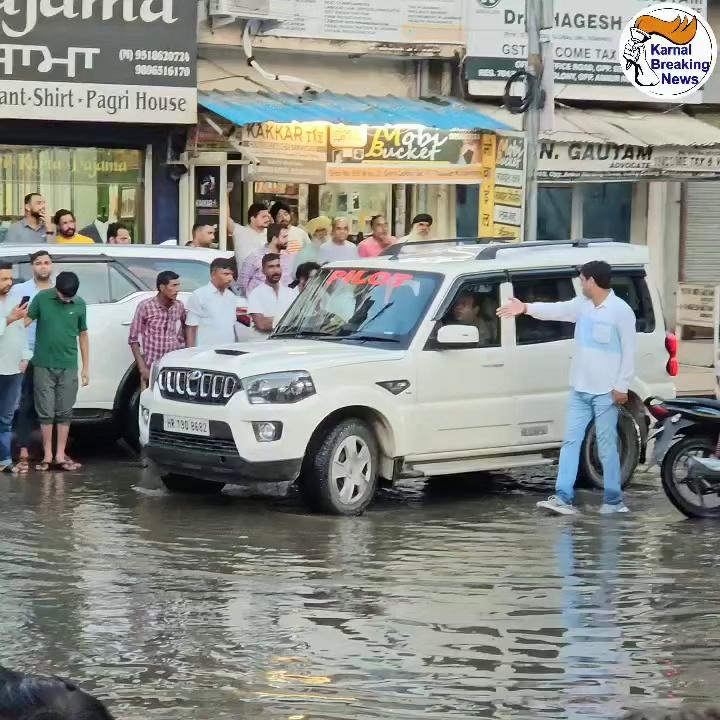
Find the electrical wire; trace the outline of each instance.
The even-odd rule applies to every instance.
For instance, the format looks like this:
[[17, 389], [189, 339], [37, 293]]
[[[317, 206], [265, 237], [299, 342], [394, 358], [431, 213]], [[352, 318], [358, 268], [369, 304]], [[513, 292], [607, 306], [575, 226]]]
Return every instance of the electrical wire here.
[[295, 76], [289, 75], [280, 75], [272, 73], [266, 70], [258, 63], [253, 54], [252, 40], [254, 35], [259, 27], [259, 22], [254, 20], [248, 20], [245, 25], [242, 38], [243, 50], [247, 59], [247, 64], [262, 76], [266, 80], [303, 86], [303, 93], [309, 91], [324, 91], [323, 87], [317, 84]]

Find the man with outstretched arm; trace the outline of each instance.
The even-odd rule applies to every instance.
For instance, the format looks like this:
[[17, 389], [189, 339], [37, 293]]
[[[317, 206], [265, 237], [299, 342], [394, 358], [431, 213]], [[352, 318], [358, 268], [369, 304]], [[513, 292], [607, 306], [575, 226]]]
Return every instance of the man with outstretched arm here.
[[620, 406], [627, 402], [629, 385], [635, 373], [636, 319], [632, 309], [611, 290], [611, 267], [604, 261], [592, 261], [582, 267], [580, 274], [583, 295], [566, 302], [527, 304], [513, 297], [497, 311], [501, 319], [527, 314], [539, 320], [575, 323], [575, 350], [571, 374], [571, 390], [567, 412], [567, 424], [560, 457], [555, 496], [539, 503], [537, 507], [559, 514], [574, 514], [573, 498], [582, 444], [590, 422], [595, 419], [598, 449], [603, 468], [604, 484], [604, 500], [600, 512], [604, 514], [625, 513], [630, 512], [623, 501], [617, 427]]

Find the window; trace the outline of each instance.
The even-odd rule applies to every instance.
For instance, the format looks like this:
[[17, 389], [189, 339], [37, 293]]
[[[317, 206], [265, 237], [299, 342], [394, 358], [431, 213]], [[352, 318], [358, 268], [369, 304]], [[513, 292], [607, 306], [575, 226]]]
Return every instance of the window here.
[[125, 276], [115, 267], [111, 265], [109, 267], [110, 291], [110, 296], [113, 302], [121, 300], [137, 292], [139, 288]]
[[587, 238], [611, 238], [618, 242], [630, 242], [630, 234], [632, 198], [632, 183], [593, 183], [583, 185], [583, 236]]
[[499, 289], [500, 281], [479, 279], [463, 283], [456, 293], [442, 319], [439, 326], [459, 324], [477, 326], [479, 333], [479, 348], [499, 347], [501, 343], [500, 322], [496, 313], [499, 306]]
[[182, 292], [191, 292], [209, 283], [210, 279], [210, 267], [209, 263], [196, 260], [190, 260], [171, 258], [123, 258], [121, 264], [135, 276], [147, 289], [155, 290], [157, 277], [160, 272], [167, 271], [173, 271], [181, 277]]
[[305, 336], [329, 342], [364, 343], [382, 343], [382, 347], [408, 347], [442, 281], [441, 276], [433, 273], [408, 271], [402, 268], [392, 271], [360, 269], [326, 269], [322, 270], [295, 302], [280, 322], [270, 339], [286, 336], [300, 337]]
[[569, 239], [571, 235], [571, 228], [573, 193], [571, 186], [562, 187], [538, 187], [538, 206], [537, 237], [538, 241]]
[[614, 292], [632, 308], [636, 316], [636, 328], [638, 333], [651, 333], [655, 331], [656, 325], [655, 315], [651, 295], [645, 279], [642, 275], [617, 274], [613, 276], [612, 285]]
[[64, 262], [60, 260], [54, 263], [55, 274], [66, 271], [75, 273], [79, 277], [80, 284], [78, 295], [88, 304], [102, 304], [111, 302], [108, 264], [103, 262], [82, 263]]
[[[514, 296], [526, 303], [535, 302], [551, 302], [568, 301], [574, 299], [576, 295], [571, 277], [523, 276], [513, 278], [513, 292]], [[540, 321], [525, 315], [516, 318], [516, 336], [518, 345], [539, 344], [569, 339], [574, 336], [574, 323]]]
[[145, 158], [142, 151], [131, 149], [110, 148], [0, 145], [0, 242], [4, 239], [10, 225], [23, 216], [23, 197], [30, 192], [39, 192], [45, 197], [48, 209], [72, 208], [76, 214], [78, 232], [90, 235], [96, 241], [105, 239], [95, 225], [96, 220], [124, 223], [129, 226], [134, 242], [144, 242], [143, 212]]

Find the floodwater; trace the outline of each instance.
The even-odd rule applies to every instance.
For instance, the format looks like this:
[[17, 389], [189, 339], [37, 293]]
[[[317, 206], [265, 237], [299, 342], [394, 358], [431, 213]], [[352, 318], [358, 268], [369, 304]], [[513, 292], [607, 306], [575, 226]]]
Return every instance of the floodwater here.
[[720, 579], [717, 565], [720, 525], [686, 522], [670, 508], [651, 477], [642, 477], [629, 497], [632, 516], [604, 518], [591, 511], [600, 498], [584, 494], [587, 512], [577, 519], [543, 517], [533, 507], [548, 484], [500, 477], [431, 484], [415, 483], [385, 493], [363, 518], [349, 519], [306, 515], [297, 498], [249, 497], [241, 492], [212, 498], [170, 496], [131, 461], [91, 459], [89, 470], [76, 475], [0, 479], [0, 664], [13, 668], [69, 676], [107, 701], [118, 718], [131, 720], [326, 719], [618, 718], [627, 708], [713, 702], [720, 693]]

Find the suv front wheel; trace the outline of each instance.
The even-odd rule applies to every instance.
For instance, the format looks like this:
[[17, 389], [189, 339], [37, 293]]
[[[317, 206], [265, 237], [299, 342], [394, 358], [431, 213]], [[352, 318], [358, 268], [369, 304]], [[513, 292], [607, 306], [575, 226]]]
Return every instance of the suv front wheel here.
[[333, 514], [351, 516], [362, 514], [374, 497], [378, 480], [379, 450], [376, 438], [371, 428], [361, 419], [347, 419], [329, 427], [308, 450], [300, 480], [300, 488], [303, 498], [311, 510]]
[[[622, 487], [626, 488], [631, 481], [641, 456], [642, 436], [638, 422], [629, 410], [621, 408], [618, 423], [618, 446], [621, 464], [621, 477]], [[588, 428], [581, 450], [578, 484], [582, 487], [600, 490], [604, 489], [602, 464], [599, 457], [594, 420]]]

